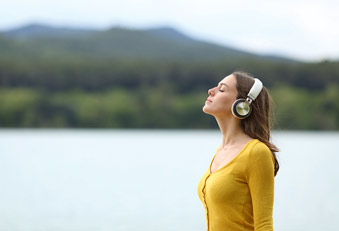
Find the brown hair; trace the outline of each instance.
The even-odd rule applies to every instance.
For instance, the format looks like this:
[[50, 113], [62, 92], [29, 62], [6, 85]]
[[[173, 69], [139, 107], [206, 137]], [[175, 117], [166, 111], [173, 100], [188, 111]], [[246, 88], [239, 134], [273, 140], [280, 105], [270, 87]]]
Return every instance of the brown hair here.
[[[270, 150], [273, 156], [275, 161], [274, 168], [275, 177], [279, 169], [279, 164], [275, 153], [279, 151], [279, 150], [275, 145], [270, 142], [270, 130], [273, 124], [273, 111], [271, 106], [272, 100], [265, 86], [262, 90], [256, 99], [251, 103], [252, 109], [252, 113], [246, 118], [241, 121], [241, 127], [245, 133], [251, 137], [259, 140], [265, 144]], [[238, 94], [237, 98], [245, 98], [246, 100], [247, 95], [254, 83], [254, 79], [252, 75], [248, 73], [240, 71], [236, 71], [231, 74], [236, 77]]]

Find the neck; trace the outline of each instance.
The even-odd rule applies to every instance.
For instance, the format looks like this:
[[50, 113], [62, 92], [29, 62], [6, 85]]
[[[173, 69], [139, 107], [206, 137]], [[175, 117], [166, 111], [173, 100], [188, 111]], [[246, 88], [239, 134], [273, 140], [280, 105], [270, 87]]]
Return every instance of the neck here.
[[229, 118], [221, 117], [215, 117], [218, 124], [223, 137], [222, 138], [222, 145], [221, 147], [223, 148], [227, 146], [231, 146], [235, 144], [240, 140], [246, 136], [247, 136], [242, 130], [240, 125], [241, 121], [233, 116]]

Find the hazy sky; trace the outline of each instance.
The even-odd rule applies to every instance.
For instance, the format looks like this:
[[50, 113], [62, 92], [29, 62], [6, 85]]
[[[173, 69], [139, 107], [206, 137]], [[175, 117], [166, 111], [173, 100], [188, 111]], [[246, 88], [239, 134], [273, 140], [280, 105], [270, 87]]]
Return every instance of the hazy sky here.
[[0, 6], [0, 31], [33, 22], [48, 23], [54, 25], [76, 26], [96, 28], [106, 28], [118, 25], [139, 28], [146, 28], [160, 26], [171, 26], [193, 37], [263, 54], [274, 53], [305, 60], [319, 60], [324, 58], [339, 59], [339, 0], [333, 0], [264, 0], [235, 0], [231, 1], [223, 0], [170, 0], [166, 1], [156, 0], [96, 0], [92, 1], [80, 0], [2, 0]]

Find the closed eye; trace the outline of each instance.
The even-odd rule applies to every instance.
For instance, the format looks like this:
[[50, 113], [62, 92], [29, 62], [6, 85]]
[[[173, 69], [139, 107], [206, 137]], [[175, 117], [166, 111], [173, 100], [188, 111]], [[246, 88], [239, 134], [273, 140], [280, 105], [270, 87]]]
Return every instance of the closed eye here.
[[226, 87], [227, 88], [228, 88], [227, 84], [223, 83], [220, 83], [219, 86], [219, 90], [220, 92], [224, 92]]
[[220, 93], [221, 92], [224, 92], [225, 90], [225, 86], [223, 85], [222, 84], [219, 88]]

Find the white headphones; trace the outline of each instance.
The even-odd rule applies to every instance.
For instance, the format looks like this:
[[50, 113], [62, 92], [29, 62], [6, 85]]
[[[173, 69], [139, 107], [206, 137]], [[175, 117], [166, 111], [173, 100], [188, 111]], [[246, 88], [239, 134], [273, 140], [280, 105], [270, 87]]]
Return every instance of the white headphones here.
[[261, 81], [259, 79], [255, 78], [254, 79], [254, 83], [248, 94], [246, 99], [241, 98], [236, 100], [232, 105], [232, 114], [236, 117], [240, 119], [243, 119], [247, 117], [251, 114], [252, 109], [251, 105], [252, 101], [254, 101], [260, 93], [263, 87], [263, 85]]

